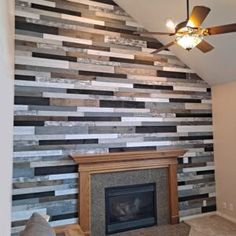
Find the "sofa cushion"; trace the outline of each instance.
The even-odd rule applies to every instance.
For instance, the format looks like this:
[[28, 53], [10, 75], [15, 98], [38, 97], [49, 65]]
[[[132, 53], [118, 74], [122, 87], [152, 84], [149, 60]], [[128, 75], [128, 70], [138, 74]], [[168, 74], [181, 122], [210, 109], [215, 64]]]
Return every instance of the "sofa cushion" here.
[[56, 234], [54, 232], [54, 231], [48, 223], [40, 214], [36, 213], [34, 213], [30, 218], [26, 225], [24, 230], [20, 233], [20, 236], [56, 236]]

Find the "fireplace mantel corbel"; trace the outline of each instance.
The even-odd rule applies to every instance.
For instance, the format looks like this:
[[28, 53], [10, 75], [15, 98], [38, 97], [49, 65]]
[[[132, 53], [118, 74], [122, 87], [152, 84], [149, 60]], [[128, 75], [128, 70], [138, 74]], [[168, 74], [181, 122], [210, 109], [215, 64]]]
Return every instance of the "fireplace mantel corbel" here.
[[175, 224], [179, 222], [178, 203], [177, 180], [177, 157], [182, 156], [186, 153], [186, 150], [178, 149], [172, 150], [174, 149], [167, 150], [150, 151], [130, 152], [126, 152], [90, 155], [75, 155], [71, 156], [78, 165], [79, 179], [79, 220], [81, 228], [85, 232], [86, 236], [90, 236], [91, 226], [91, 179], [91, 175], [96, 174], [103, 173], [122, 172], [120, 171], [140, 170], [162, 168], [168, 168], [169, 190], [169, 197], [170, 219], [170, 224]]

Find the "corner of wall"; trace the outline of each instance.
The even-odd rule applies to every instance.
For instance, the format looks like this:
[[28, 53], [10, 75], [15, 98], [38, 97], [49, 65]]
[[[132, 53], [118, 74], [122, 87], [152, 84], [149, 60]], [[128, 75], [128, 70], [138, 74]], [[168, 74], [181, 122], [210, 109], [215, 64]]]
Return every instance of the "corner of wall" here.
[[0, 162], [1, 169], [0, 174], [0, 184], [1, 188], [0, 201], [0, 223], [1, 235], [10, 235], [11, 215], [11, 201], [12, 179], [12, 157], [13, 149], [12, 151], [13, 135], [13, 111], [14, 73], [14, 1], [3, 0], [5, 1], [1, 1], [0, 16], [0, 49], [1, 53], [0, 62], [0, 73], [1, 77], [0, 96], [1, 107], [0, 128], [1, 132], [0, 133], [1, 153]]

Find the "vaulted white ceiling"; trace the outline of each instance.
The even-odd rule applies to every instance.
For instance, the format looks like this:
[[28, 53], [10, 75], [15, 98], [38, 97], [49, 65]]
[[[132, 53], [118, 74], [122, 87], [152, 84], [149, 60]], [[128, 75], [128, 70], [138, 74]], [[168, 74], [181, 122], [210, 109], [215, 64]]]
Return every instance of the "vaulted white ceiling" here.
[[[212, 51], [205, 54], [196, 49], [189, 52], [176, 45], [170, 48], [173, 53], [200, 76], [210, 84], [213, 85], [232, 81], [236, 80], [236, 33], [228, 33], [230, 34], [219, 35], [208, 37], [207, 40], [216, 48]], [[176, 24], [186, 19], [186, 0], [115, 0], [121, 7], [145, 28], [149, 31], [168, 31], [166, 25], [166, 19], [171, 18]], [[194, 5], [201, 5], [210, 7], [211, 11], [207, 18], [202, 25], [203, 27], [221, 25], [233, 23], [236, 23], [236, 0], [190, 0], [190, 13]], [[162, 36], [158, 36], [157, 39], [164, 44], [170, 42], [174, 37]]]

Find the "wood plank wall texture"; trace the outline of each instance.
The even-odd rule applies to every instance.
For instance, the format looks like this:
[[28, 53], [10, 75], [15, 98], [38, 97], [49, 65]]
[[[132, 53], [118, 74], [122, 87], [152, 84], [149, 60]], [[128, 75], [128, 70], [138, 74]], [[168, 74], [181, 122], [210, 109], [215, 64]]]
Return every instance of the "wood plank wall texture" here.
[[134, 30], [142, 30], [140, 26], [112, 1], [72, 0], [16, 0], [16, 16], [15, 105], [14, 160], [12, 232], [17, 234], [33, 211], [51, 215], [51, 225], [59, 225], [77, 222], [77, 167], [67, 155], [74, 153], [103, 153], [136, 150], [152, 150], [169, 147], [181, 147], [189, 150], [184, 157], [179, 158], [179, 198], [180, 216], [185, 216], [215, 210], [215, 194], [212, 134], [211, 93], [209, 86], [167, 50], [157, 55], [151, 55], [150, 52], [161, 45], [157, 40], [133, 35]]

